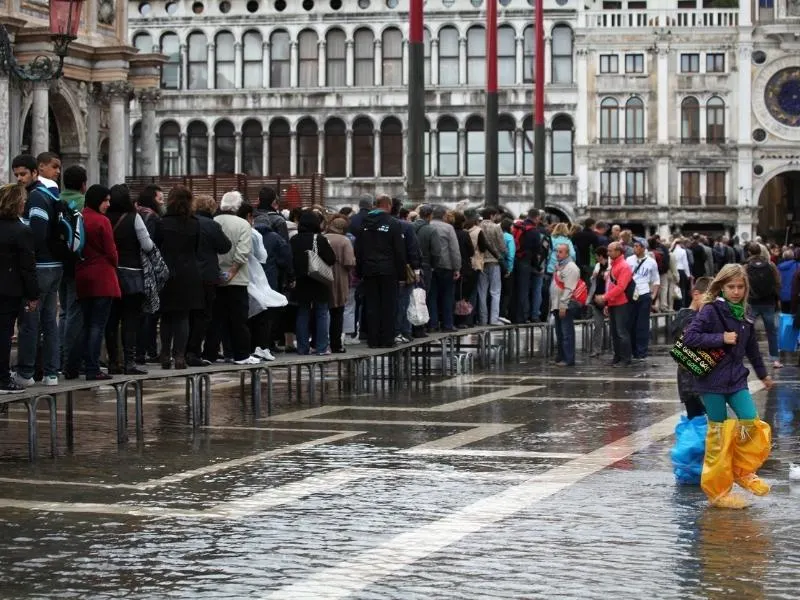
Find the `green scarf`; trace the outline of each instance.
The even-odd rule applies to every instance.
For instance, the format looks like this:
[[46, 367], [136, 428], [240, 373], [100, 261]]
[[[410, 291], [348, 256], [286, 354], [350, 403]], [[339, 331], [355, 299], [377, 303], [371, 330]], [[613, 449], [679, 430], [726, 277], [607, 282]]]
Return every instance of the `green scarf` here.
[[[733, 317], [738, 320], [743, 320], [745, 315], [745, 308], [742, 302], [738, 303], [734, 303], [726, 299], [725, 299], [728, 307]], [[724, 292], [720, 295], [725, 298]]]

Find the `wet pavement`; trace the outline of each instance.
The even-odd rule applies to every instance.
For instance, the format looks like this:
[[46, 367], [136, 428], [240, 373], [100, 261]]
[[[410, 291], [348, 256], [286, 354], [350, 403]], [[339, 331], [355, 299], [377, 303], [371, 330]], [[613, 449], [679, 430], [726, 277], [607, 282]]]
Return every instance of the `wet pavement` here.
[[[755, 395], [762, 417], [774, 427], [774, 451], [762, 472], [774, 490], [742, 512], [709, 509], [699, 488], [675, 486], [667, 453], [679, 411], [673, 363], [662, 354], [640, 368], [610, 370], [600, 362], [587, 362], [573, 369], [559, 369], [535, 360], [461, 377], [433, 378], [401, 393], [340, 394], [330, 382], [325, 407], [278, 403], [274, 416], [254, 421], [248, 400], [240, 401], [237, 378], [215, 377], [211, 426], [193, 435], [180, 381], [145, 389], [145, 442], [116, 447], [113, 391], [81, 395], [76, 404], [76, 443], [71, 453], [60, 439], [58, 458], [27, 462], [24, 412], [14, 406], [0, 424], [0, 598], [357, 598], [361, 599], [610, 598], [797, 598], [800, 581], [800, 481], [791, 486], [787, 474], [800, 446], [800, 369], [790, 366], [778, 372], [778, 387]], [[49, 447], [45, 412], [40, 413], [40, 446]], [[286, 381], [277, 381], [276, 398], [285, 397]]]

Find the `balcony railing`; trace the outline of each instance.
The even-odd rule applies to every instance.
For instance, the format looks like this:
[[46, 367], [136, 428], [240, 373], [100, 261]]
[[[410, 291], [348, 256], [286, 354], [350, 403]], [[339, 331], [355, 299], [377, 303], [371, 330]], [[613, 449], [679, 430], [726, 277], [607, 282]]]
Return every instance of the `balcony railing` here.
[[727, 197], [724, 195], [707, 195], [703, 196], [699, 195], [680, 195], [680, 204], [683, 206], [727, 206]]
[[682, 137], [681, 140], [681, 144], [699, 144], [700, 142], [700, 138], [698, 137]]
[[649, 9], [647, 10], [617, 10], [589, 11], [585, 13], [586, 24], [579, 23], [579, 27], [585, 26], [591, 29], [626, 29], [659, 28], [663, 27], [692, 29], [703, 28], [733, 28], [738, 26], [738, 9]]
[[681, 195], [680, 198], [680, 204], [683, 206], [698, 206], [702, 205], [702, 201], [700, 196], [690, 195], [689, 196]]
[[601, 207], [614, 207], [637, 206], [650, 206], [656, 204], [655, 199], [648, 195], [625, 195], [621, 196], [615, 195], [600, 195], [593, 192], [591, 205]]
[[724, 206], [727, 204], [725, 195], [720, 196], [706, 196], [705, 201], [706, 206]]

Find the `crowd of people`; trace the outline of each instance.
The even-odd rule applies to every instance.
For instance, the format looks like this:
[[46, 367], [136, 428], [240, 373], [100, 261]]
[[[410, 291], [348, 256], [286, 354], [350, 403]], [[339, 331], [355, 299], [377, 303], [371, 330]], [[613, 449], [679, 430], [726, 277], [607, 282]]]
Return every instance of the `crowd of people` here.
[[[0, 274], [0, 392], [14, 392], [33, 384], [35, 374], [48, 386], [83, 375], [90, 380], [106, 380], [117, 374], [145, 374], [147, 362], [177, 369], [223, 361], [246, 364], [275, 360], [275, 352], [328, 354], [347, 352], [346, 345], [364, 342], [371, 348], [392, 347], [435, 332], [475, 326], [554, 320], [558, 343], [557, 366], [575, 365], [575, 319], [584, 316], [595, 321], [594, 357], [604, 352], [602, 331], [609, 318], [614, 366], [627, 366], [647, 358], [651, 312], [677, 309], [690, 304], [692, 281], [713, 275], [728, 263], [745, 263], [750, 280], [750, 307], [766, 323], [772, 366], [779, 367], [774, 316], [778, 307], [796, 311], [798, 268], [791, 249], [776, 267], [776, 252], [755, 241], [742, 249], [736, 240], [677, 237], [669, 242], [635, 237], [630, 231], [589, 219], [581, 226], [551, 221], [537, 209], [516, 217], [496, 208], [457, 210], [426, 204], [410, 208], [386, 195], [362, 199], [356, 211], [348, 206], [333, 214], [320, 206], [283, 212], [274, 189], [265, 186], [251, 205], [235, 190], [217, 200], [176, 185], [166, 197], [160, 187], [150, 184], [135, 199], [126, 185], [88, 185], [86, 170], [72, 165], [62, 173], [58, 155], [16, 156], [11, 164], [18, 183], [0, 188], [0, 254], [6, 267]], [[428, 324], [412, 326], [408, 310], [414, 288], [425, 289]], [[18, 321], [19, 341], [15, 371], [9, 368], [11, 341]]]

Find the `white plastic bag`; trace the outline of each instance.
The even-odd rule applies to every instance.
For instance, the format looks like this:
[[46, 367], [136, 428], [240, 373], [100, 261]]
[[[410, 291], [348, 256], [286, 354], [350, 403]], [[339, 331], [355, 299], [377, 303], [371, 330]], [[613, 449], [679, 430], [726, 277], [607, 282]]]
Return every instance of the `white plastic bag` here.
[[426, 293], [423, 287], [415, 287], [411, 295], [407, 312], [407, 317], [412, 326], [421, 326], [427, 324], [429, 320], [429, 314], [426, 302]]
[[249, 281], [248, 285], [249, 307], [248, 319], [270, 308], [285, 307], [289, 303], [285, 296], [273, 290], [270, 286], [262, 265], [257, 256], [262, 256], [266, 262], [266, 252], [263, 248], [263, 240], [260, 234], [254, 230], [257, 235], [253, 235], [254, 251], [248, 256], [248, 265]]

